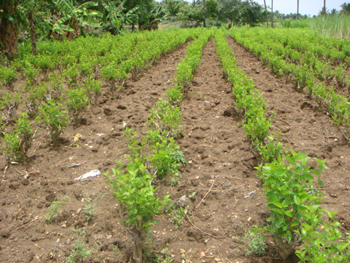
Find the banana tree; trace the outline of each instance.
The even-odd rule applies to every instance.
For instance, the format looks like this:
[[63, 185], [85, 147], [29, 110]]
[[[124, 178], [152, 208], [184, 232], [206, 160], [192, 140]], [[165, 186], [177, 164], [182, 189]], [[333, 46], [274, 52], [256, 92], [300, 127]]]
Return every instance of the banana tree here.
[[137, 23], [137, 15], [138, 7], [135, 7], [129, 10], [126, 9], [124, 3], [125, 5], [126, 0], [119, 2], [115, 2], [106, 0], [102, 0], [100, 4], [102, 8], [100, 10], [103, 15], [102, 19], [103, 23], [102, 28], [107, 31], [111, 32], [113, 34], [118, 34], [123, 25], [129, 25]]
[[95, 9], [98, 7], [98, 3], [91, 1], [86, 2], [78, 6], [75, 0], [58, 0], [54, 2], [58, 11], [62, 14], [62, 17], [55, 23], [53, 27], [53, 31], [59, 34], [66, 31], [68, 38], [71, 38], [74, 31], [74, 35], [77, 35], [79, 30], [81, 35], [85, 36], [84, 29], [85, 26], [95, 27], [100, 27], [101, 25], [100, 21], [103, 15]]

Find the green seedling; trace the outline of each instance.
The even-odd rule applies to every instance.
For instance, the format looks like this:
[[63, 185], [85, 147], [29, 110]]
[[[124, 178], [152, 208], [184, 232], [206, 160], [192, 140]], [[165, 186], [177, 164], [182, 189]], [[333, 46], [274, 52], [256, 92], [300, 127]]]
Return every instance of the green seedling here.
[[51, 100], [47, 103], [46, 103], [39, 107], [40, 114], [37, 118], [37, 119], [42, 121], [49, 131], [50, 133], [53, 144], [56, 146], [58, 145], [59, 138], [61, 134], [62, 134], [66, 127], [68, 119], [68, 116], [66, 111], [61, 110], [61, 104], [57, 104]]
[[17, 111], [19, 104], [20, 100], [20, 96], [18, 92], [15, 92], [14, 94], [7, 92], [4, 94], [2, 94], [2, 98], [0, 100], [0, 108], [2, 109], [2, 113], [5, 121], [9, 123], [15, 121], [17, 117]]
[[150, 231], [151, 226], [156, 223], [154, 218], [156, 214], [161, 214], [163, 209], [169, 201], [169, 197], [165, 195], [162, 201], [155, 194], [156, 189], [154, 187], [151, 183], [154, 178], [146, 171], [146, 167], [142, 159], [135, 158], [129, 161], [125, 170], [120, 167], [116, 169], [112, 169], [112, 175], [106, 174], [116, 198], [119, 203], [120, 214], [122, 218], [122, 223], [127, 226], [134, 243], [133, 258], [135, 262], [142, 263], [143, 253], [142, 247], [145, 241], [146, 233]]
[[75, 125], [79, 124], [79, 119], [81, 114], [89, 105], [89, 99], [87, 95], [86, 94], [86, 90], [84, 89], [71, 89], [67, 91], [67, 95], [68, 99], [66, 103], [68, 109], [72, 117], [72, 121]]
[[266, 254], [266, 248], [267, 250], [266, 244], [264, 241], [264, 235], [258, 232], [259, 229], [254, 229], [251, 231], [247, 232], [244, 238], [248, 244], [249, 249], [246, 253], [246, 255], [250, 255], [263, 256]]
[[169, 102], [164, 100], [160, 98], [156, 104], [151, 110], [149, 117], [148, 126], [151, 128], [161, 131], [165, 131], [167, 134], [167, 136], [175, 137], [175, 138], [179, 136], [181, 132], [181, 112], [179, 108], [172, 106]]
[[68, 257], [66, 257], [66, 259], [67, 263], [73, 263], [80, 262], [84, 262], [92, 252], [93, 251], [92, 249], [88, 250], [87, 245], [85, 240], [86, 238], [86, 232], [82, 230], [76, 229], [75, 231], [77, 235], [77, 238], [74, 247], [71, 251]]
[[45, 218], [48, 223], [52, 223], [53, 222], [57, 219], [59, 211], [63, 206], [67, 204], [68, 199], [70, 199], [70, 197], [68, 196], [66, 196], [62, 199], [64, 200], [54, 200], [48, 209], [49, 210], [49, 214], [45, 216]]

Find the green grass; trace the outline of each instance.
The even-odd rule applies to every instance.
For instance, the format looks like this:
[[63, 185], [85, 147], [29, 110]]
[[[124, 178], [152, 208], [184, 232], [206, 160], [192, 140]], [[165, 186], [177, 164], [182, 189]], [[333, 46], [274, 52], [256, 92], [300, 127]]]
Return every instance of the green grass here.
[[349, 39], [350, 37], [350, 15], [342, 14], [344, 15], [335, 15], [319, 16], [310, 20], [310, 28], [319, 31], [322, 35], [327, 36], [329, 36], [339, 38], [345, 38]]
[[350, 39], [350, 14], [333, 14], [335, 15], [318, 16], [310, 19], [302, 20], [287, 20], [283, 22], [283, 26], [290, 28], [309, 27], [313, 30], [318, 32], [324, 36], [339, 38], [346, 39]]

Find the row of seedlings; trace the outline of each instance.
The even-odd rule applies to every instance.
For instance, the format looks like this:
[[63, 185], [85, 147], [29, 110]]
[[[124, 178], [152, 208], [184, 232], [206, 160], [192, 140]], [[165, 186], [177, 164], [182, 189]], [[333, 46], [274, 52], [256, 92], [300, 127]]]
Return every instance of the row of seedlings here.
[[230, 34], [235, 40], [260, 58], [264, 64], [268, 64], [278, 76], [285, 75], [289, 76], [294, 82], [297, 90], [302, 91], [306, 88], [309, 96], [314, 98], [320, 106], [328, 112], [335, 124], [341, 128], [345, 137], [349, 140], [350, 130], [350, 102], [346, 97], [337, 93], [333, 87], [327, 87], [326, 83], [318, 81], [315, 73], [306, 66], [299, 66], [293, 63], [286, 62], [283, 57], [277, 55], [273, 50], [269, 50], [267, 46], [259, 44], [259, 42], [255, 41], [255, 37], [248, 37], [246, 38], [236, 31], [231, 31]]
[[[126, 165], [119, 164], [118, 169], [112, 169], [112, 174], [107, 173], [108, 182], [112, 187], [119, 206], [118, 206], [123, 224], [126, 225], [134, 244], [133, 255], [134, 262], [140, 263], [146, 260], [143, 254], [143, 248], [146, 238], [147, 233], [152, 225], [156, 223], [155, 216], [162, 213], [166, 210], [170, 210], [175, 207], [169, 195], [164, 194], [164, 186], [168, 184], [177, 185], [181, 177], [179, 170], [180, 166], [185, 162], [184, 156], [175, 140], [181, 133], [181, 123], [182, 121], [180, 108], [170, 103], [166, 100], [160, 98], [151, 110], [147, 124], [148, 129], [145, 137], [140, 139], [137, 134], [127, 127], [125, 134], [128, 139], [129, 154]], [[189, 45], [193, 45], [203, 38], [202, 36]], [[187, 57], [189, 48], [187, 48]]]
[[[48, 74], [49, 81], [41, 83], [37, 85], [29, 84], [22, 90], [28, 94], [25, 99], [19, 92], [6, 92], [0, 101], [1, 112], [3, 116], [0, 127], [4, 137], [1, 148], [2, 152], [5, 156], [7, 163], [22, 161], [27, 160], [27, 153], [31, 145], [39, 126], [44, 126], [49, 131], [52, 142], [54, 146], [58, 145], [60, 137], [69, 123], [69, 117], [72, 124], [79, 124], [81, 115], [91, 104], [97, 104], [97, 100], [101, 93], [102, 83], [93, 75], [88, 76], [81, 82], [65, 82], [60, 73], [55, 71]], [[165, 31], [158, 33], [160, 37], [154, 40], [149, 36], [142, 43], [142, 48], [138, 49], [138, 53], [122, 62], [128, 63], [128, 71], [141, 66], [150, 65], [152, 61], [159, 59], [160, 55], [170, 51], [182, 44], [189, 39], [198, 37], [200, 31], [197, 29], [179, 31], [175, 30], [169, 32]], [[25, 113], [17, 114], [18, 109]], [[119, 69], [111, 69], [115, 72]], [[150, 49], [145, 48], [146, 44]], [[125, 38], [129, 39], [128, 34]], [[57, 44], [54, 41], [52, 45]]]
[[[255, 45], [262, 44], [269, 50], [273, 51], [278, 56], [283, 59], [303, 66], [312, 70], [316, 77], [321, 81], [325, 81], [328, 83], [334, 79], [336, 80], [337, 84], [340, 88], [344, 88], [345, 86], [350, 85], [350, 79], [346, 71], [349, 63], [345, 61], [350, 53], [350, 47], [344, 46], [342, 51], [336, 50], [328, 50], [324, 45], [316, 44], [313, 42], [307, 42], [308, 46], [302, 45], [302, 49], [297, 45], [293, 44], [298, 40], [297, 36], [293, 41], [290, 40], [292, 33], [284, 36], [283, 31], [272, 32], [268, 29], [252, 29], [242, 33], [239, 29], [236, 33], [245, 38], [254, 39]], [[326, 48], [329, 52], [326, 60], [322, 57], [317, 56]], [[279, 70], [278, 66], [276, 67], [272, 64], [273, 69], [277, 75], [282, 75], [284, 72]], [[300, 38], [299, 44], [304, 42]], [[300, 48], [295, 49], [296, 46]]]
[[[258, 177], [262, 179], [270, 213], [266, 227], [257, 229], [270, 233], [282, 259], [285, 260], [295, 251], [301, 262], [346, 262], [350, 257], [349, 243], [343, 240], [339, 222], [333, 220], [335, 213], [321, 207], [322, 193], [318, 188], [323, 184], [320, 179], [321, 171], [327, 168], [324, 161], [316, 159], [319, 168], [311, 168], [308, 164], [310, 159], [306, 153], [296, 153], [291, 149], [289, 153], [285, 150], [282, 144], [269, 133], [270, 121], [262, 116], [266, 115], [265, 104], [259, 91], [255, 89], [253, 81], [247, 77], [241, 69], [236, 66], [236, 60], [227, 43], [225, 33], [221, 31], [217, 31], [215, 36], [217, 45], [217, 52], [221, 61], [224, 71], [233, 87], [233, 93], [236, 99], [236, 107], [240, 109], [244, 115], [242, 125], [251, 141], [262, 158], [263, 162], [259, 167]], [[318, 178], [316, 184], [314, 177]]]

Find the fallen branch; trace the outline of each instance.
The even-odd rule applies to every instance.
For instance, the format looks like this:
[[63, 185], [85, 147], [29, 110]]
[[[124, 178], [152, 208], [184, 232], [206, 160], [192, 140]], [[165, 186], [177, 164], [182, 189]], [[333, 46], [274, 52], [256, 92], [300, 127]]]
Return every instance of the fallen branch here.
[[215, 236], [204, 231], [199, 228], [195, 225], [193, 223], [190, 219], [188, 215], [186, 214], [185, 214], [187, 219], [188, 219], [191, 224], [191, 225], [204, 234], [212, 237], [217, 239], [224, 238], [226, 237], [224, 236]]
[[195, 208], [197, 209], [206, 197], [210, 192], [214, 184], [216, 179], [215, 179], [212, 184], [210, 188], [203, 198], [201, 200], [197, 206]]

